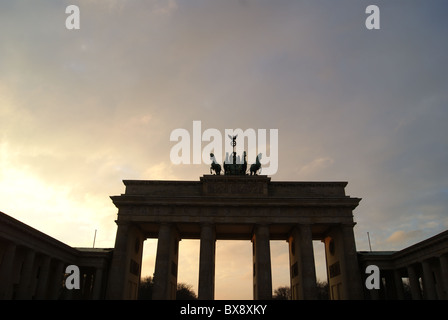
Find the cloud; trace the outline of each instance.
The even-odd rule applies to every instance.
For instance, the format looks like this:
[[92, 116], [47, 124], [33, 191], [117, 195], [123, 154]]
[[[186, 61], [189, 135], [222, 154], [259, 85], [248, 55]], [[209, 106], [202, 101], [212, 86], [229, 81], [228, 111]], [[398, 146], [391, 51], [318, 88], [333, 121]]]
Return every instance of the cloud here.
[[398, 230], [394, 232], [386, 239], [386, 242], [390, 243], [390, 244], [403, 246], [413, 242], [413, 241], [417, 242], [416, 240], [422, 237], [422, 230], [412, 230], [410, 231]]
[[[73, 33], [65, 29], [65, 3], [42, 0], [29, 3], [24, 1], [0, 2], [0, 29], [9, 31], [0, 33], [0, 186], [1, 210], [49, 233], [70, 244], [90, 243], [94, 228], [99, 228], [97, 240], [107, 247], [113, 246], [116, 210], [108, 196], [123, 192], [122, 179], [177, 179], [194, 180], [210, 171], [208, 165], [171, 165], [169, 133], [176, 128], [191, 130], [192, 120], [201, 120], [204, 128], [279, 129], [279, 168], [272, 180], [348, 180], [347, 195], [364, 198], [354, 212], [358, 248], [366, 248], [366, 230], [370, 232], [373, 242], [375, 250], [400, 246], [441, 231], [447, 227], [447, 176], [448, 96], [446, 90], [448, 83], [446, 2], [435, 0], [429, 7], [418, 1], [397, 1], [380, 4], [382, 29], [373, 32], [365, 29], [365, 6], [362, 2], [344, 0], [336, 6], [330, 1], [307, 2], [293, 1], [267, 2], [253, 1], [80, 1], [81, 29]], [[223, 274], [233, 275], [239, 266], [230, 260], [220, 267]], [[218, 256], [237, 254], [222, 247]], [[242, 273], [250, 279], [251, 264], [249, 254], [248, 271]], [[253, 295], [249, 284], [243, 291]]]
[[219, 300], [222, 299], [246, 299], [243, 297], [252, 297], [253, 291], [251, 281], [252, 283], [252, 243], [249, 241], [217, 241], [216, 246], [215, 293], [216, 291], [215, 298]]
[[334, 161], [332, 158], [328, 157], [319, 157], [304, 165], [299, 169], [298, 170], [297, 174], [303, 179], [304, 178], [312, 178], [312, 177], [317, 175], [318, 174], [323, 175], [321, 171], [325, 171], [333, 165]]
[[172, 164], [168, 164], [165, 162], [161, 162], [159, 163], [154, 165], [150, 167], [145, 171], [144, 176], [148, 178], [146, 179], [153, 180], [176, 180], [176, 176], [177, 175], [173, 174]]

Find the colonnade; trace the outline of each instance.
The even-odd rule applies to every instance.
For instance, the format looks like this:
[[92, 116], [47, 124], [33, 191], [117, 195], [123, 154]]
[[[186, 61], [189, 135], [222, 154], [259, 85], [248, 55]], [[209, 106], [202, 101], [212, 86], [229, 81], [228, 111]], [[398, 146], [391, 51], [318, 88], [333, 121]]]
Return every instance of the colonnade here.
[[67, 265], [76, 263], [75, 260], [68, 261], [49, 255], [34, 248], [21, 245], [0, 239], [0, 300], [4, 300], [17, 299], [21, 300], [40, 299], [98, 299], [102, 298], [102, 282], [104, 278], [104, 268], [84, 267], [80, 267], [80, 290], [64, 290], [64, 285], [65, 269]]
[[428, 300], [448, 300], [448, 231], [445, 231], [399, 251], [379, 252], [370, 252], [362, 251], [358, 253], [361, 269], [365, 270], [366, 266], [370, 265], [374, 265], [378, 266], [380, 273], [380, 289], [365, 290], [366, 298], [375, 299], [408, 299], [419, 300], [423, 299]]
[[[352, 225], [346, 226], [338, 224], [328, 227], [328, 231], [322, 240], [326, 247], [330, 246], [330, 238], [332, 245], [336, 243], [338, 249], [328, 250], [327, 262], [339, 264], [339, 273], [331, 276], [329, 280], [330, 287], [337, 287], [339, 292], [330, 296], [335, 299], [362, 299], [361, 279], [358, 267], [356, 251], [354, 244]], [[289, 243], [290, 273], [292, 299], [317, 299], [316, 273], [314, 257], [312, 224], [290, 224], [290, 232], [283, 238]], [[179, 250], [179, 242], [183, 237], [176, 224], [167, 222], [158, 224], [157, 245], [154, 274], [154, 284], [152, 297], [157, 300], [176, 299]], [[109, 298], [117, 298], [121, 299], [132, 298], [138, 278], [127, 271], [127, 261], [137, 260], [141, 265], [142, 253], [141, 249], [137, 251], [131, 244], [136, 240], [141, 243], [137, 247], [143, 247], [144, 233], [137, 225], [119, 223], [118, 227], [114, 257], [109, 285]], [[272, 299], [272, 281], [270, 247], [270, 229], [276, 225], [260, 223], [252, 225], [253, 264], [253, 296], [255, 300]], [[215, 284], [216, 239], [221, 239], [216, 227], [220, 224], [205, 222], [198, 225], [198, 237], [200, 241], [198, 295], [198, 299], [209, 300], [214, 300]], [[114, 264], [121, 263], [124, 267], [114, 269]]]
[[[167, 224], [161, 224], [158, 238], [156, 262], [154, 274], [154, 278], [153, 299], [175, 299], [176, 295], [177, 280], [178, 252], [180, 236], [176, 229], [174, 224]], [[268, 225], [255, 225], [252, 239], [253, 245], [253, 277], [254, 299], [272, 299], [272, 286], [269, 231]], [[216, 234], [215, 225], [208, 223], [203, 223], [200, 228], [200, 245], [199, 268], [198, 298], [204, 300], [214, 300], [215, 282]]]
[[107, 297], [111, 299], [133, 299], [137, 294], [139, 274], [130, 271], [130, 265], [141, 269], [143, 240], [147, 238], [158, 238], [154, 276], [153, 299], [174, 299], [177, 286], [179, 243], [181, 239], [200, 239], [199, 275], [198, 292], [199, 299], [214, 299], [216, 240], [251, 240], [253, 245], [253, 299], [272, 299], [272, 282], [270, 248], [270, 240], [284, 240], [289, 243], [290, 259], [290, 273], [293, 299], [314, 299], [316, 295], [316, 275], [312, 240], [322, 240], [325, 244], [328, 270], [332, 270], [329, 282], [333, 299], [362, 299], [361, 277], [358, 268], [353, 226], [353, 211], [362, 199], [349, 197], [345, 193], [346, 182], [272, 182], [268, 176], [227, 176], [205, 175], [197, 181], [125, 180], [126, 192], [110, 198], [118, 209], [117, 224], [118, 228], [109, 278]]
[[420, 300], [448, 300], [448, 254], [445, 253], [440, 255], [415, 261], [410, 261], [404, 265], [394, 268], [388, 268], [386, 267], [381, 270], [381, 282], [379, 290], [370, 290], [367, 296], [374, 300], [379, 299], [397, 299], [401, 300], [405, 299]]
[[[175, 299], [176, 295], [177, 280], [178, 252], [180, 236], [176, 229], [175, 224], [164, 223], [160, 225], [157, 248], [157, 252], [154, 277], [153, 299]], [[255, 225], [252, 239], [253, 247], [253, 279], [254, 299], [272, 299], [272, 285], [269, 230], [269, 225]], [[200, 227], [199, 281], [198, 286], [198, 298], [204, 300], [214, 300], [215, 282], [216, 232], [214, 224], [208, 223], [202, 223]]]
[[[47, 256], [38, 255], [34, 250], [23, 247], [19, 247], [13, 243], [3, 242], [3, 248], [2, 263], [0, 267], [0, 299], [29, 299], [33, 298], [40, 299], [57, 299], [60, 291], [60, 283], [62, 282], [64, 262], [58, 260], [54, 260]], [[37, 279], [33, 276], [35, 268], [39, 263], [39, 276]]]
[[[0, 300], [23, 299], [97, 299], [104, 298], [106, 286], [107, 275], [112, 249], [73, 248], [5, 214], [0, 211]], [[69, 265], [75, 265], [79, 267], [80, 273], [80, 290], [67, 290], [64, 286], [65, 269]]]

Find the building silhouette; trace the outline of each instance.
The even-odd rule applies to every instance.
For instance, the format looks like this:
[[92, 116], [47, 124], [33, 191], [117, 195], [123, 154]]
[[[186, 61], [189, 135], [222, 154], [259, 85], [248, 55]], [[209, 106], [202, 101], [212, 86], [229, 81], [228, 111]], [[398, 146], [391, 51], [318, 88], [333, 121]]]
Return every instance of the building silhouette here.
[[[198, 181], [167, 181], [125, 180], [126, 193], [111, 197], [118, 210], [116, 243], [114, 248], [73, 248], [5, 214], [0, 212], [0, 299], [136, 299], [140, 278], [143, 241], [147, 238], [158, 238], [153, 295], [153, 299], [176, 299], [178, 243], [181, 238], [200, 239], [199, 299], [214, 299], [215, 243], [217, 239], [245, 239], [253, 242], [253, 262], [254, 299], [271, 299], [272, 293], [269, 241], [283, 239], [289, 243], [291, 291], [292, 299], [317, 299], [314, 257], [310, 243], [318, 238], [325, 243], [329, 298], [334, 299], [448, 299], [448, 230], [400, 251], [357, 251], [353, 233], [353, 211], [361, 199], [345, 195], [346, 182], [276, 182], [265, 176], [219, 176], [205, 175]], [[368, 290], [364, 284], [367, 276], [365, 270], [368, 265], [377, 265], [380, 270], [380, 289]], [[65, 287], [66, 269], [68, 265], [78, 266], [80, 271], [80, 288], [70, 290]]]

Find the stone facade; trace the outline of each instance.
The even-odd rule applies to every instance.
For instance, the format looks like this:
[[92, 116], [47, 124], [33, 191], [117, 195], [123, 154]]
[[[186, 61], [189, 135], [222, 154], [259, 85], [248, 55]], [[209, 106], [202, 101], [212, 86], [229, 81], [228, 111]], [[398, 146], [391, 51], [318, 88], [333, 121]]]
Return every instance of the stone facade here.
[[376, 265], [379, 267], [381, 276], [380, 289], [376, 290], [366, 290], [365, 295], [367, 299], [409, 299], [418, 300], [422, 299], [433, 300], [448, 300], [448, 230], [444, 232], [399, 251], [379, 252], [359, 252], [360, 269], [364, 271], [367, 265]]
[[249, 240], [253, 242], [253, 277], [254, 299], [271, 299], [272, 293], [270, 251], [269, 240], [286, 240], [290, 245], [291, 280], [293, 299], [314, 299], [316, 295], [316, 280], [312, 240], [321, 240], [327, 244], [336, 244], [337, 250], [331, 253], [332, 261], [339, 264], [339, 275], [329, 279], [331, 288], [338, 288], [332, 298], [339, 299], [361, 299], [363, 293], [353, 232], [353, 211], [361, 200], [345, 195], [346, 182], [272, 182], [268, 176], [223, 176], [205, 175], [198, 181], [145, 181], [125, 180], [126, 191], [123, 195], [111, 197], [118, 210], [118, 229], [108, 288], [108, 298], [115, 299], [133, 298], [137, 280], [124, 266], [133, 259], [141, 266], [141, 251], [132, 251], [132, 241], [139, 241], [138, 248], [146, 238], [158, 238], [153, 295], [157, 299], [175, 299], [175, 286], [177, 282], [178, 242], [182, 239], [200, 239], [199, 299], [214, 299], [215, 242], [220, 239]]
[[[276, 182], [265, 176], [219, 176], [205, 175], [197, 181], [166, 181], [124, 180], [125, 194], [110, 197], [118, 209], [115, 245], [114, 249], [73, 248], [0, 212], [0, 299], [137, 299], [144, 242], [148, 238], [158, 238], [154, 278], [153, 299], [175, 299], [178, 273], [179, 241], [183, 239], [200, 239], [198, 298], [209, 300], [214, 299], [216, 240], [233, 239], [251, 241], [253, 246], [253, 299], [270, 299], [272, 295], [270, 240], [283, 240], [289, 243], [290, 280], [292, 299], [317, 299], [317, 294], [314, 256], [312, 240], [321, 240], [325, 245], [325, 251], [330, 299], [448, 299], [448, 231], [397, 252], [357, 252], [353, 230], [353, 211], [362, 200], [345, 195], [346, 182]], [[79, 265], [82, 277], [81, 290], [67, 290], [63, 284], [65, 268], [69, 264]], [[382, 281], [380, 290], [367, 290], [364, 285], [366, 267], [373, 264], [380, 268]], [[404, 289], [406, 282], [411, 291], [407, 294]]]
[[[107, 274], [113, 249], [73, 248], [5, 214], [0, 211], [0, 299], [96, 299], [104, 298], [106, 287]], [[63, 287], [65, 268], [69, 265], [76, 265], [80, 268], [81, 280], [81, 290], [68, 290]]]

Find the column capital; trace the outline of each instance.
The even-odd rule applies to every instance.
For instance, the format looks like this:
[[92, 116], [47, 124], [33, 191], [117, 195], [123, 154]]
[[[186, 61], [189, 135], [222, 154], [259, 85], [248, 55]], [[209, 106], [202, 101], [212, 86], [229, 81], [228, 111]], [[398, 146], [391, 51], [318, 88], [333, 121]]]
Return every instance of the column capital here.
[[259, 223], [254, 225], [253, 234], [260, 233], [260, 232], [269, 236], [269, 228], [270, 224], [266, 223]]
[[344, 228], [354, 228], [354, 227], [357, 223], [353, 221], [354, 222], [346, 222], [340, 223], [341, 227]]
[[116, 221], [115, 219], [115, 224], [116, 222], [117, 226], [123, 227], [126, 226], [130, 226], [131, 224], [131, 222], [124, 220], [117, 219]]
[[201, 228], [204, 227], [210, 227], [214, 229], [215, 231], [216, 227], [215, 228], [216, 224], [212, 222], [206, 221], [207, 222], [202, 222], [199, 224]]

